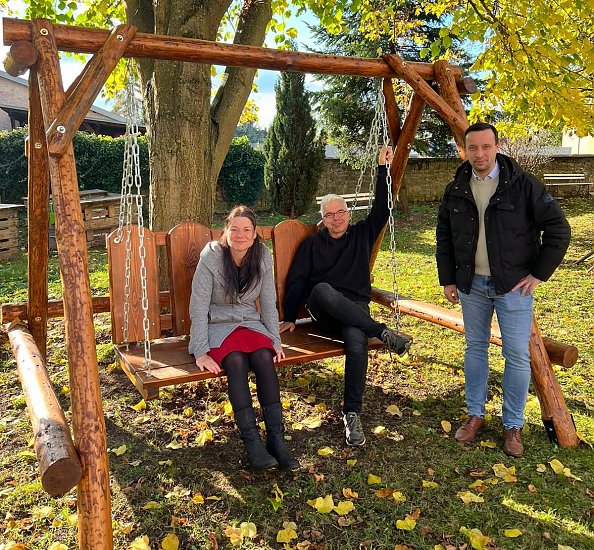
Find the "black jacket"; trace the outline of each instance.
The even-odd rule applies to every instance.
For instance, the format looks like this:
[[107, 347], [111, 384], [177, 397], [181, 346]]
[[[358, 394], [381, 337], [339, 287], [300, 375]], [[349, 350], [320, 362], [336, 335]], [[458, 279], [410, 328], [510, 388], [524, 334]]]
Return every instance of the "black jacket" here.
[[[485, 231], [491, 275], [498, 294], [509, 292], [522, 278], [529, 274], [543, 281], [547, 281], [563, 259], [570, 240], [570, 227], [559, 205], [535, 176], [522, 170], [515, 160], [504, 155], [496, 154], [500, 170], [498, 186], [485, 211]], [[465, 161], [458, 170], [454, 180], [447, 186], [439, 209], [436, 234], [437, 248], [436, 258], [440, 285], [455, 284], [460, 291], [469, 294], [475, 269], [475, 256], [479, 231], [478, 212], [470, 186], [472, 167]]]
[[379, 166], [375, 197], [372, 208], [366, 219], [350, 225], [346, 233], [339, 238], [332, 238], [325, 227], [306, 238], [297, 251], [288, 274], [285, 298], [283, 302], [284, 321], [295, 322], [300, 304], [308, 298], [313, 287], [320, 282], [326, 282], [351, 300], [369, 303], [371, 292], [369, 262], [374, 243], [388, 220], [389, 212], [386, 179], [387, 172], [385, 166]]

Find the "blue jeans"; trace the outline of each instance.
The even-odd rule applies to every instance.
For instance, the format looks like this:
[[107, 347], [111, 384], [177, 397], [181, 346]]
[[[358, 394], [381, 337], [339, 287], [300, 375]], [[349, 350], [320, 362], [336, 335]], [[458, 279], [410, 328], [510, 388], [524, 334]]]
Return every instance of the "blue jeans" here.
[[464, 321], [466, 344], [464, 363], [466, 400], [469, 415], [484, 417], [489, 369], [488, 362], [488, 351], [493, 310], [496, 312], [502, 338], [502, 353], [505, 363], [502, 387], [503, 391], [503, 403], [502, 412], [503, 424], [506, 429], [524, 427], [524, 413], [531, 373], [529, 354], [529, 341], [531, 328], [533, 296], [528, 294], [521, 296], [520, 291], [497, 295], [491, 277], [475, 274], [470, 294], [459, 293]]
[[377, 336], [386, 328], [385, 324], [376, 322], [369, 314], [369, 305], [365, 302], [352, 301], [327, 283], [318, 283], [312, 290], [307, 302], [307, 308], [317, 326], [325, 332], [342, 338], [344, 342], [345, 356], [344, 401], [343, 411], [360, 413], [362, 406], [363, 395], [365, 387], [368, 362], [368, 338]]

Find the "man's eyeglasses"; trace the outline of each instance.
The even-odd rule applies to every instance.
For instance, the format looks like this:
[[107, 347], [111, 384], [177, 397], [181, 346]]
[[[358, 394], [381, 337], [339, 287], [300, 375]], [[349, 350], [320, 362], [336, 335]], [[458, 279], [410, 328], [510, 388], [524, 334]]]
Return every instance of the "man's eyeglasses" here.
[[328, 212], [324, 214], [323, 218], [327, 220], [337, 217], [341, 218], [348, 214], [348, 210], [342, 209], [339, 210], [335, 212]]

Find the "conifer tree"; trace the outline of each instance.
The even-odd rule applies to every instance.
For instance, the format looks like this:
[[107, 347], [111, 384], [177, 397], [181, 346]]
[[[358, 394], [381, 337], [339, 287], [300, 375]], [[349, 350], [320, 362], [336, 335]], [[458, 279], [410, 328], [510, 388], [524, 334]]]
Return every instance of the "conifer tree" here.
[[275, 87], [277, 112], [264, 144], [263, 150], [266, 158], [265, 173], [265, 182], [270, 194], [272, 208], [276, 211], [293, 218], [305, 213], [311, 205], [316, 193], [318, 182], [322, 171], [325, 146], [323, 138], [317, 135], [315, 122], [311, 112], [310, 95], [304, 88], [305, 77], [304, 73], [283, 72]]

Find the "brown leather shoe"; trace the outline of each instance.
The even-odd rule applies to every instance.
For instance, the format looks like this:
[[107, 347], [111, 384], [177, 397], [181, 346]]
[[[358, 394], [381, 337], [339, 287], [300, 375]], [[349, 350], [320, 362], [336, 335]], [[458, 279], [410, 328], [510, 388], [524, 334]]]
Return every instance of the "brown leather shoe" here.
[[510, 456], [515, 457], [521, 457], [524, 452], [524, 447], [521, 440], [521, 428], [504, 429], [504, 442], [503, 449], [504, 453]]
[[470, 442], [474, 440], [477, 433], [485, 424], [485, 419], [477, 416], [470, 416], [455, 433], [455, 437], [456, 441], [464, 443]]

